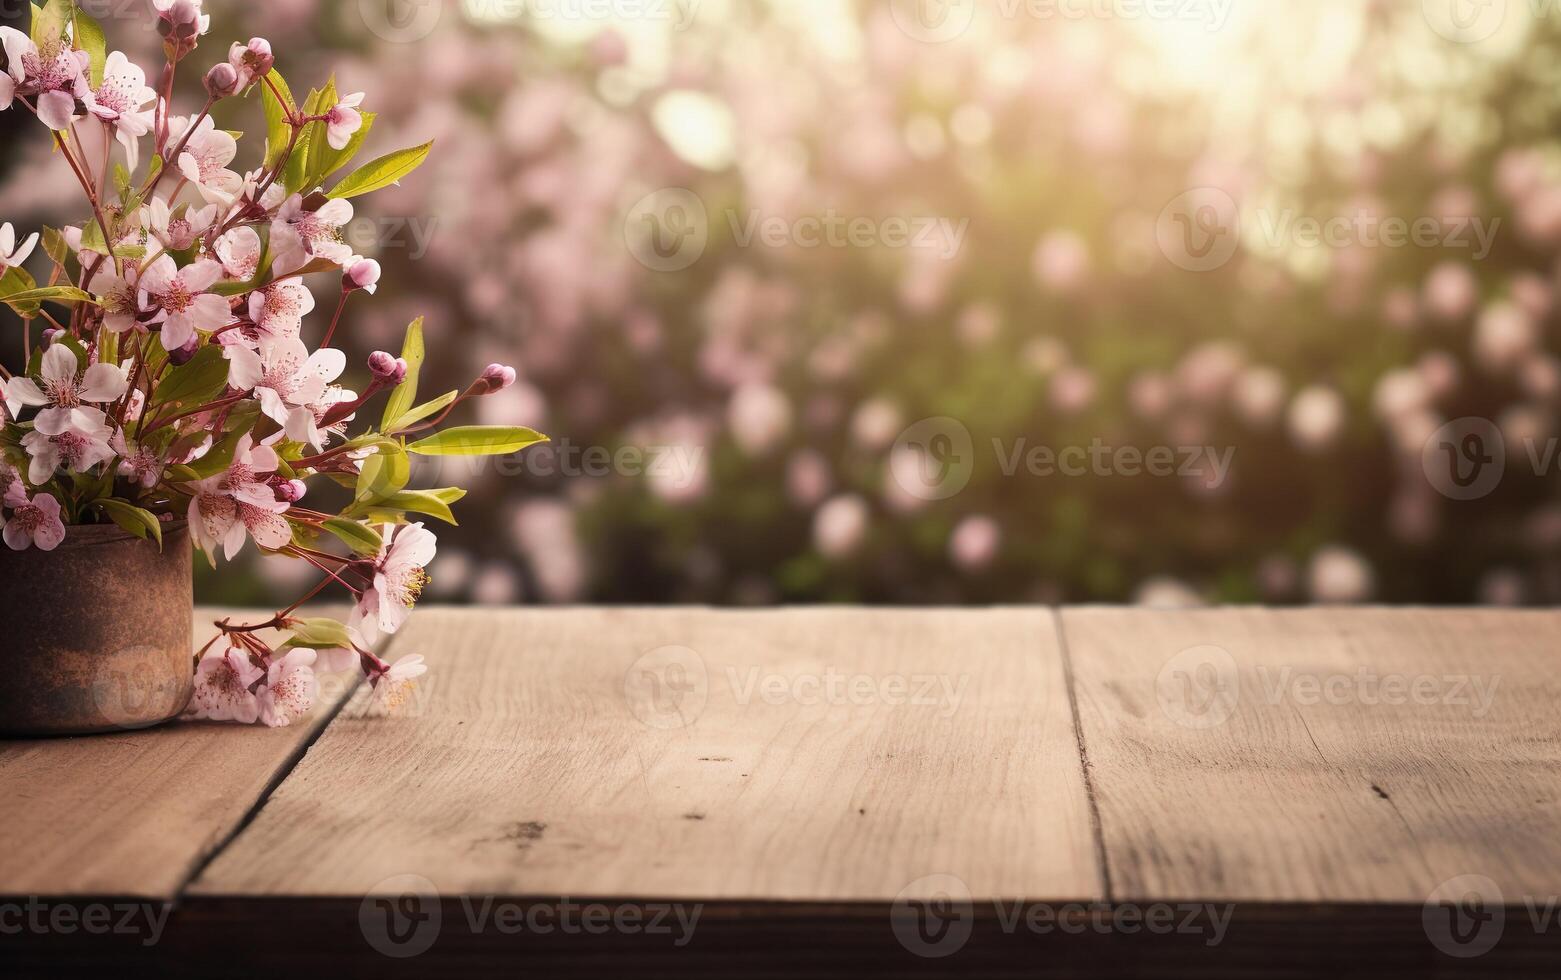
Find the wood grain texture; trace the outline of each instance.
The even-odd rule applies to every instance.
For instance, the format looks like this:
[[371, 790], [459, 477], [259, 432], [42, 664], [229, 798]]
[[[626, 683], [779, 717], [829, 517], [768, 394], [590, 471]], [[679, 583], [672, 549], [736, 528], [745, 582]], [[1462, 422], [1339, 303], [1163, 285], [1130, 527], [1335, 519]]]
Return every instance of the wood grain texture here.
[[1561, 615], [1545, 612], [1364, 609], [1151, 611], [1074, 609], [1062, 613], [1092, 791], [1098, 808], [1111, 893], [1116, 901], [1185, 898], [1294, 902], [1397, 902], [1417, 906], [1457, 875], [1484, 875], [1510, 904], [1561, 894], [1561, 673], [1557, 668]]
[[433, 670], [421, 692], [396, 718], [365, 718], [363, 693], [332, 725], [254, 821], [191, 887], [194, 895], [364, 895], [402, 873], [426, 876], [443, 893], [885, 902], [931, 874], [957, 874], [977, 896], [1097, 898], [1102, 890], [1053, 615], [1045, 610], [793, 610], [770, 612], [575, 609], [560, 611], [421, 611], [397, 637], [398, 653], [425, 653]]
[[[120, 734], [36, 740], [0, 740], [0, 895], [102, 895], [173, 899], [202, 861], [232, 833], [279, 772], [285, 771], [351, 689], [348, 682], [326, 683], [311, 720], [282, 729], [188, 721]], [[216, 633], [211, 621], [224, 615], [251, 616], [237, 610], [196, 609], [196, 642], [201, 646]]]

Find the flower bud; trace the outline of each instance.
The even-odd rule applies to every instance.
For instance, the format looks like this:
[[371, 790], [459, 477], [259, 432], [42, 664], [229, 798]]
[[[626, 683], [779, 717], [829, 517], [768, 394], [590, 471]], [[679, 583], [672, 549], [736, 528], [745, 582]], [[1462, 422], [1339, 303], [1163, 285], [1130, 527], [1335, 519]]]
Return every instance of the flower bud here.
[[199, 36], [209, 28], [209, 17], [203, 13], [201, 0], [152, 0], [158, 12], [157, 29], [164, 42], [166, 52], [174, 59], [184, 56], [195, 48]]
[[387, 352], [383, 351], [374, 351], [368, 359], [368, 365], [375, 381], [381, 384], [399, 385], [404, 380], [408, 371], [408, 366], [404, 359], [395, 357]]
[[274, 485], [274, 490], [279, 501], [289, 503], [297, 502], [305, 496], [307, 487], [303, 480], [296, 479], [289, 480], [278, 480]]
[[193, 358], [199, 347], [199, 335], [193, 337], [178, 349], [168, 352], [168, 359], [174, 366], [180, 366], [188, 362]]
[[235, 94], [241, 89], [239, 72], [230, 63], [221, 62], [214, 65], [205, 75], [203, 83], [208, 94], [215, 99], [224, 98]]
[[362, 289], [371, 294], [376, 290], [381, 274], [381, 268], [378, 262], [372, 259], [357, 258], [349, 263], [343, 273], [343, 288], [347, 290]]
[[265, 38], [252, 37], [247, 45], [236, 43], [231, 45], [229, 53], [229, 62], [237, 72], [241, 83], [240, 88], [246, 88], [256, 80], [268, 74], [274, 65], [274, 58], [270, 44]]
[[517, 373], [514, 368], [510, 366], [493, 363], [485, 368], [480, 379], [487, 389], [488, 393], [504, 390], [514, 384], [517, 378]]

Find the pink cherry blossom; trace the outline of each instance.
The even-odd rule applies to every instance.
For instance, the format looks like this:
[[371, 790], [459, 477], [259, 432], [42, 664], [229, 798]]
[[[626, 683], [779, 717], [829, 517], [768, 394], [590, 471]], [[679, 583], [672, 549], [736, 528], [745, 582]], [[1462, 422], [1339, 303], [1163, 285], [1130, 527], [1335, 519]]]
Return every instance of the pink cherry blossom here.
[[353, 218], [352, 202], [344, 199], [331, 199], [314, 211], [306, 210], [301, 195], [294, 194], [281, 205], [271, 226], [270, 247], [276, 258], [276, 267], [279, 272], [286, 273], [302, 268], [312, 257], [319, 257], [344, 266], [352, 260], [354, 253], [341, 239], [340, 229]]
[[213, 245], [213, 249], [227, 277], [237, 281], [250, 281], [257, 272], [262, 249], [258, 233], [250, 226], [241, 226], [230, 230], [219, 237]]
[[236, 346], [226, 347], [225, 354], [230, 361], [228, 384], [239, 391], [253, 391], [265, 415], [285, 426], [292, 411], [321, 400], [329, 381], [339, 376], [345, 367], [345, 355], [339, 350], [324, 348], [311, 355], [300, 339], [292, 337], [261, 346], [258, 351]]
[[[206, 116], [196, 126], [180, 153], [177, 163], [179, 172], [195, 186], [207, 202], [227, 206], [233, 204], [244, 186], [244, 179], [227, 167], [237, 155], [237, 143], [232, 135], [216, 128], [212, 117]], [[189, 123], [183, 119], [175, 121], [171, 128], [171, 137], [177, 145]]]
[[77, 98], [88, 94], [85, 73], [90, 57], [86, 51], [73, 50], [63, 38], [40, 48], [25, 34], [11, 27], [0, 27], [0, 41], [6, 56], [9, 93], [0, 91], [7, 105], [17, 95], [35, 96], [38, 118], [53, 130], [59, 131], [68, 129], [73, 118]]
[[236, 645], [221, 651], [212, 651], [202, 658], [196, 669], [193, 701], [191, 707], [194, 717], [220, 721], [235, 721], [246, 724], [254, 723], [260, 717], [260, 701], [252, 689], [267, 673], [254, 663], [246, 651]]
[[400, 707], [411, 696], [414, 686], [414, 680], [428, 671], [423, 656], [419, 654], [410, 654], [398, 658], [394, 663], [370, 673], [369, 678], [374, 694], [375, 705], [382, 710], [390, 711]]
[[357, 92], [344, 97], [326, 113], [327, 141], [332, 148], [338, 150], [345, 149], [352, 136], [362, 127], [362, 117], [358, 110], [364, 99], [364, 92]]
[[27, 259], [36, 246], [39, 236], [36, 232], [31, 235], [18, 247], [16, 243], [14, 229], [10, 223], [0, 224], [0, 275], [4, 274], [9, 268], [20, 265]]
[[155, 197], [142, 212], [142, 226], [168, 250], [182, 250], [190, 248], [203, 233], [210, 228], [218, 216], [218, 208], [214, 204], [198, 210], [187, 206], [171, 209], [167, 201]]
[[117, 470], [120, 476], [145, 489], [152, 489], [161, 477], [165, 466], [165, 461], [160, 453], [150, 447], [125, 439], [122, 432], [115, 432], [111, 445], [120, 459]]
[[0, 534], [8, 547], [19, 552], [35, 545], [40, 551], [51, 551], [63, 541], [66, 533], [60, 514], [60, 502], [50, 494], [41, 492], [29, 498], [19, 481], [8, 482], [4, 498], [4, 505], [12, 510], [11, 518], [3, 521], [3, 529]]
[[23, 435], [21, 442], [30, 457], [28, 480], [35, 485], [45, 484], [61, 467], [73, 472], [84, 472], [94, 466], [112, 459], [115, 455], [110, 443], [113, 432], [101, 410], [77, 407], [69, 412], [69, 421], [60, 432], [51, 434], [36, 429]]
[[112, 333], [120, 334], [133, 329], [143, 329], [137, 321], [140, 314], [140, 291], [136, 284], [136, 272], [133, 264], [125, 266], [125, 278], [115, 274], [111, 265], [104, 263], [90, 282], [90, 291], [97, 297], [103, 313], [103, 324]]
[[258, 691], [261, 722], [271, 727], [286, 727], [312, 710], [320, 687], [312, 667], [317, 660], [315, 651], [307, 649], [294, 649], [270, 665], [265, 683]]
[[121, 51], [114, 51], [107, 56], [102, 82], [96, 90], [87, 92], [83, 100], [89, 112], [113, 126], [118, 140], [125, 149], [128, 168], [133, 171], [139, 165], [139, 139], [150, 131], [153, 121], [152, 110], [145, 107], [157, 99], [156, 92], [147, 85], [143, 69], [128, 60]]
[[38, 382], [29, 377], [13, 378], [7, 394], [24, 406], [48, 406], [35, 418], [35, 430], [46, 435], [56, 435], [72, 427], [83, 430], [91, 428], [94, 422], [91, 409], [82, 407], [87, 403], [107, 403], [119, 399], [126, 390], [126, 377], [122, 368], [109, 364], [95, 364], [81, 371], [76, 353], [63, 344], [55, 344], [44, 351], [41, 361]]
[[297, 338], [302, 319], [315, 309], [315, 301], [311, 291], [298, 279], [286, 279], [251, 294], [248, 309], [249, 315], [261, 340], [270, 339]]
[[372, 585], [364, 591], [348, 623], [372, 643], [381, 632], [394, 634], [404, 622], [428, 581], [425, 569], [436, 553], [437, 537], [421, 523], [413, 523], [398, 528], [387, 525], [382, 529], [383, 541], [379, 555], [375, 561]]
[[201, 259], [182, 269], [177, 267], [172, 257], [163, 254], [141, 276], [138, 284], [142, 293], [150, 298], [157, 311], [151, 322], [162, 322], [162, 344], [167, 351], [177, 350], [197, 335], [197, 331], [211, 331], [227, 325], [232, 319], [228, 303], [224, 297], [206, 292], [222, 275], [222, 265], [213, 259]]

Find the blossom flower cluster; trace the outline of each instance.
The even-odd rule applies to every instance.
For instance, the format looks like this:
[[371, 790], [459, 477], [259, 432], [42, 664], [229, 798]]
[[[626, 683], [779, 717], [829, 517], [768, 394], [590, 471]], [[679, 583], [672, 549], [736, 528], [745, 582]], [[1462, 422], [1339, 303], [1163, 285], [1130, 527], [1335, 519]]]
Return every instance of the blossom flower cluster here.
[[[165, 60], [152, 87], [145, 70], [108, 45], [101, 27], [73, 0], [51, 0], [34, 9], [29, 32], [0, 26], [0, 109], [36, 116], [91, 207], [82, 224], [39, 230], [20, 240], [12, 223], [0, 224], [0, 300], [22, 318], [26, 363], [14, 372], [0, 367], [0, 536], [9, 549], [52, 551], [80, 524], [113, 523], [161, 548], [169, 523], [187, 520], [192, 539], [213, 565], [253, 547], [309, 565], [322, 577], [302, 598], [261, 623], [219, 622], [217, 636], [197, 656], [192, 717], [285, 726], [310, 711], [318, 689], [317, 670], [360, 670], [387, 704], [400, 701], [425, 665], [416, 653], [388, 663], [373, 653], [374, 642], [401, 627], [427, 581], [437, 537], [418, 517], [454, 523], [451, 506], [465, 494], [461, 488], [411, 489], [409, 457], [512, 453], [545, 438], [523, 426], [442, 426], [456, 407], [512, 385], [514, 369], [495, 363], [465, 387], [419, 403], [417, 393], [424, 346], [421, 319], [408, 326], [400, 355], [375, 351], [353, 382], [345, 353], [331, 344], [349, 300], [376, 292], [381, 268], [342, 241], [355, 197], [397, 184], [425, 160], [430, 144], [392, 152], [349, 170], [375, 121], [362, 93], [338, 94], [333, 80], [295, 100], [264, 37], [235, 44], [203, 73], [204, 104], [177, 115], [170, 93], [211, 26], [200, 0], [151, 0]], [[264, 122], [264, 142], [250, 159], [241, 156], [239, 134], [217, 127], [212, 110], [226, 100], [247, 102]], [[301, 606], [334, 585], [349, 592], [354, 604], [347, 622], [298, 615]], [[310, 320], [320, 279], [334, 285], [334, 314], [324, 327]], [[102, 154], [93, 160], [82, 132], [100, 129]], [[23, 263], [46, 258], [47, 277], [34, 277]], [[382, 399], [377, 422], [367, 420], [369, 406]], [[331, 504], [312, 505], [319, 487]]]

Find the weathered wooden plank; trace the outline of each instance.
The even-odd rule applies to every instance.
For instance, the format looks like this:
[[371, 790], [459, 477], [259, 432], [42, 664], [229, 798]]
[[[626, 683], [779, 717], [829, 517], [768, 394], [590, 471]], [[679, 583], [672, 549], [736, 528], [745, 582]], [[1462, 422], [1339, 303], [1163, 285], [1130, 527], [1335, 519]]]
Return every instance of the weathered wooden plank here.
[[[1079, 609], [1062, 613], [1092, 791], [1099, 813], [1112, 897], [1118, 900], [1185, 898], [1297, 902], [1397, 902], [1418, 906], [1432, 896], [1459, 901], [1470, 891], [1516, 905], [1561, 893], [1561, 674], [1556, 668], [1561, 615], [1547, 612], [1390, 610], [1372, 609], [1150, 611]], [[1494, 896], [1480, 879], [1460, 879], [1442, 896], [1442, 884], [1463, 875], [1481, 875], [1500, 891]]]
[[811, 901], [882, 901], [939, 889], [924, 875], [957, 874], [976, 896], [1098, 898], [1100, 879], [1053, 616], [1042, 610], [794, 610], [770, 612], [580, 609], [561, 611], [422, 611], [398, 637], [397, 652], [426, 654], [433, 669], [421, 693], [392, 718], [361, 718], [361, 700], [348, 707], [250, 825], [192, 884], [192, 895], [359, 895], [400, 888], [386, 880], [409, 873], [430, 879], [441, 893]]
[[[311, 722], [280, 729], [212, 723], [179, 723], [121, 734], [38, 740], [0, 740], [0, 895], [101, 895], [172, 899], [206, 857], [230, 835], [277, 775], [286, 771], [351, 689], [347, 679], [325, 683]], [[204, 644], [215, 632], [211, 620], [236, 612], [198, 609], [197, 644]]]

